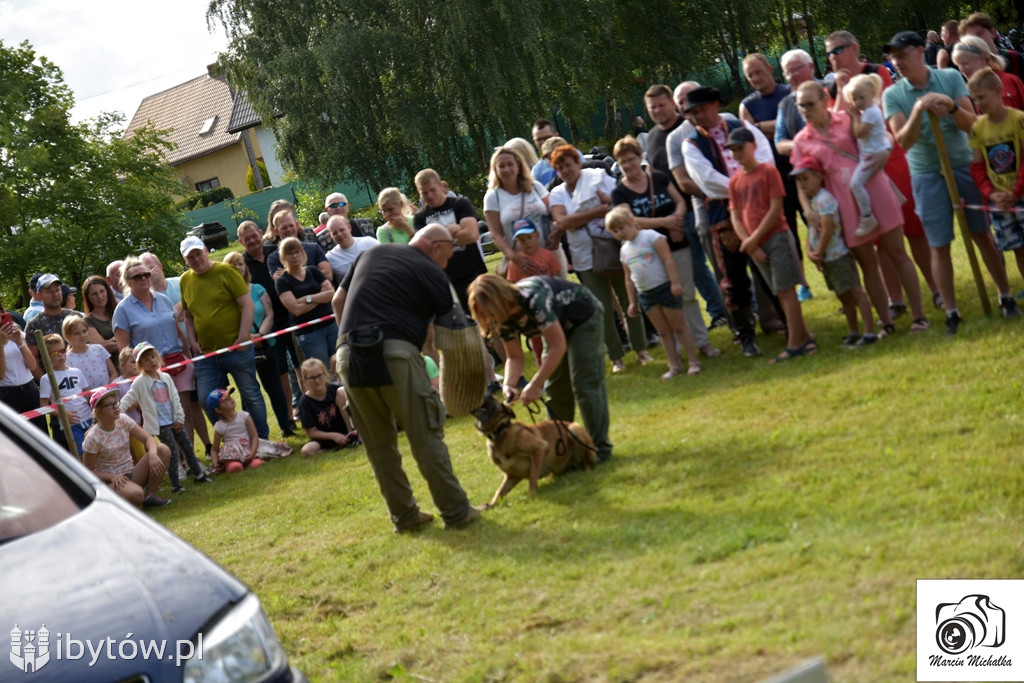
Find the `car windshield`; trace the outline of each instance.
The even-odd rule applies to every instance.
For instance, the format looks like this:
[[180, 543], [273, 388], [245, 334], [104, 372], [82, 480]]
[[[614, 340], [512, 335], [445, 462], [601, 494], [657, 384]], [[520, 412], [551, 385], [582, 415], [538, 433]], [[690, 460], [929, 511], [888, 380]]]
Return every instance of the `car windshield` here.
[[47, 469], [5, 433], [0, 430], [0, 545], [22, 536], [34, 533], [54, 525], [76, 513], [79, 508], [75, 501]]

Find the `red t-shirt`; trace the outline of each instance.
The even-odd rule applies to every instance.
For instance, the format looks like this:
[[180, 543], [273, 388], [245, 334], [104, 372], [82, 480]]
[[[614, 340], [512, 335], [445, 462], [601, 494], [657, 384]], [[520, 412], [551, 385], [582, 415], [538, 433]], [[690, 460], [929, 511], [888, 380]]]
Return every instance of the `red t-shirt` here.
[[[770, 209], [770, 199], [777, 197], [785, 199], [785, 190], [781, 176], [774, 166], [763, 163], [748, 172], [744, 170], [730, 178], [729, 185], [730, 208], [739, 210], [743, 226], [752, 235]], [[769, 238], [781, 232], [789, 231], [784, 212], [780, 211], [777, 225], [758, 243], [759, 247]]]
[[[534, 254], [530, 255], [520, 253], [533, 263], [539, 270], [538, 275], [542, 275], [559, 276], [561, 268], [559, 261], [552, 251], [543, 248], [539, 248]], [[514, 261], [510, 261], [507, 273], [507, 278], [509, 282], [517, 282], [527, 276], [518, 267]]]

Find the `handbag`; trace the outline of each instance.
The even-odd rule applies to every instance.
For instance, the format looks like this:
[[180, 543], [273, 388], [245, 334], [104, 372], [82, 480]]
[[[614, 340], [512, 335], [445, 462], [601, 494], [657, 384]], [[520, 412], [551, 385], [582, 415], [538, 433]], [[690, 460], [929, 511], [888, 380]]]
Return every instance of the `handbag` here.
[[[183, 352], [176, 352], [174, 353], [163, 355], [163, 361], [166, 366], [174, 365], [187, 360]], [[163, 369], [169, 376], [173, 377], [185, 371], [187, 365], [183, 365], [178, 367], [170, 369]]]
[[382, 330], [376, 326], [368, 326], [351, 331], [348, 335], [348, 344], [350, 348], [348, 374], [348, 385], [354, 388], [365, 387], [377, 387], [390, 385], [394, 384], [387, 367], [384, 355], [384, 340]]
[[610, 276], [623, 273], [620, 251], [621, 245], [620, 240], [594, 233], [588, 226], [588, 231], [590, 235], [593, 248], [592, 269], [595, 274], [605, 276]]

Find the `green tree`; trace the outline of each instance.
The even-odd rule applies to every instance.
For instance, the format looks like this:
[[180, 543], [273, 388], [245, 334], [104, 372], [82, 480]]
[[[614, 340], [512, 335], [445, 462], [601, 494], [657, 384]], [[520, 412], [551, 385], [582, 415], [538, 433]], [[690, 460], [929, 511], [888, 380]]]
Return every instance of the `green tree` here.
[[16, 305], [12, 295], [25, 295], [28, 277], [34, 272], [54, 272], [71, 284], [80, 284], [88, 274], [102, 272], [108, 262], [140, 249], [152, 249], [165, 260], [177, 261], [175, 247], [182, 233], [180, 212], [175, 210], [170, 196], [183, 190], [161, 154], [169, 144], [152, 128], [141, 129], [128, 139], [120, 138], [121, 117], [106, 114], [86, 124], [71, 124], [69, 113], [74, 101], [56, 65], [35, 53], [27, 42], [15, 48], [0, 43], [0, 240], [0, 273], [4, 275], [0, 288], [9, 304]]

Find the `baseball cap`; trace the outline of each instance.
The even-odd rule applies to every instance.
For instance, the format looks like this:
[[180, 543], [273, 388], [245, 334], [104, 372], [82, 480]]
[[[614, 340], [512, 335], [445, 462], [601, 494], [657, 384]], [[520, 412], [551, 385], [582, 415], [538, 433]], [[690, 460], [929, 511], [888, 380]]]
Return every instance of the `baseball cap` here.
[[199, 237], [193, 235], [185, 238], [180, 244], [180, 252], [182, 257], [186, 257], [189, 253], [195, 249], [205, 249], [205, 245]]
[[38, 291], [38, 280], [42, 277], [43, 273], [35, 273], [29, 281], [29, 289], [32, 291]]
[[77, 288], [70, 287], [62, 283], [61, 285], [63, 298], [66, 298], [69, 294], [77, 292]]
[[102, 398], [112, 393], [119, 393], [119, 389], [116, 387], [110, 387], [108, 388], [102, 388], [94, 392], [89, 398], [90, 408], [94, 410]]
[[541, 154], [542, 158], [547, 158], [557, 147], [568, 144], [564, 138], [557, 136], [545, 140], [541, 147]]
[[225, 389], [219, 388], [211, 391], [206, 400], [207, 408], [210, 412], [214, 412], [223, 400], [225, 398], [234, 392], [234, 387]]
[[513, 239], [521, 235], [531, 234], [537, 232], [537, 228], [530, 218], [523, 218], [516, 220], [513, 224]]
[[912, 46], [926, 47], [926, 42], [919, 34], [914, 31], [905, 31], [895, 34], [893, 37], [884, 47], [884, 51], [888, 52], [894, 49], [899, 49]]
[[53, 274], [48, 273], [40, 276], [37, 281], [36, 291], [40, 291], [56, 282], [57, 283], [61, 282], [59, 277]]
[[144, 341], [139, 343], [134, 347], [133, 352], [133, 357], [137, 362], [144, 353], [149, 350], [153, 350], [156, 351], [155, 347], [148, 342]]
[[814, 171], [820, 174], [823, 174], [823, 168], [820, 162], [817, 158], [808, 156], [801, 159], [797, 165], [792, 170], [789, 175], [792, 176], [797, 176], [810, 171]]
[[728, 136], [726, 146], [730, 148], [742, 146], [745, 143], [752, 143], [756, 144], [755, 138], [752, 132], [746, 128], [741, 126], [731, 131]]
[[686, 97], [686, 106], [683, 112], [687, 113], [697, 107], [713, 102], [722, 102], [722, 96], [718, 89], [708, 86], [700, 86], [690, 91]]

